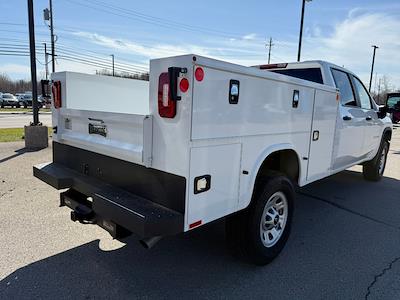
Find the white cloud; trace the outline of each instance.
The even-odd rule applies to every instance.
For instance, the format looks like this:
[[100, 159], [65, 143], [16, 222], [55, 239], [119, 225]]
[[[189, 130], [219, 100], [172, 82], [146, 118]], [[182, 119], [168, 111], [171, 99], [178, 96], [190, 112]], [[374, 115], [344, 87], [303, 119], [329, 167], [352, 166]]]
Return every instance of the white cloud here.
[[[316, 37], [308, 37], [304, 39], [303, 58], [308, 59], [321, 59], [330, 61], [339, 65], [343, 65], [361, 76], [365, 83], [368, 81], [372, 56], [372, 45], [377, 45], [381, 48], [377, 50], [375, 70], [382, 75], [385, 74], [393, 78], [400, 79], [400, 20], [396, 17], [381, 13], [363, 14], [356, 17], [354, 13], [350, 13], [348, 18], [335, 26], [332, 34], [328, 36], [321, 35]], [[400, 80], [395, 86], [400, 86]]]
[[30, 69], [29, 65], [6, 63], [8, 64], [0, 65], [0, 73], [11, 74], [9, 73], [23, 75], [25, 78], [29, 73], [30, 75]]
[[145, 45], [133, 42], [129, 40], [123, 39], [117, 39], [109, 37], [95, 33], [85, 32], [76, 32], [75, 35], [85, 39], [87, 41], [106, 47], [135, 55], [139, 55], [148, 58], [156, 58], [182, 54], [195, 53], [201, 55], [209, 55], [208, 51], [204, 48], [200, 46], [194, 45], [178, 46], [167, 44], [163, 44]]
[[255, 33], [252, 33], [245, 35], [241, 38], [244, 40], [255, 40], [257, 38], [257, 34]]

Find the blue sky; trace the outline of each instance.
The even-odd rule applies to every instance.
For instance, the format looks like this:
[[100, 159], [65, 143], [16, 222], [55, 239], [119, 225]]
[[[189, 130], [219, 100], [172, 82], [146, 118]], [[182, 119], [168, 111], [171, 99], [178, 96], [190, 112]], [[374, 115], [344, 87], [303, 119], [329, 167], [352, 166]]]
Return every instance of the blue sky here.
[[[246, 65], [265, 63], [267, 58], [266, 39], [272, 36], [274, 43], [272, 50], [272, 62], [291, 61], [296, 60], [301, 4], [301, 0], [261, 1], [163, 1], [53, 0], [55, 29], [58, 38], [57, 45], [60, 50], [56, 70], [70, 70], [92, 73], [108, 65], [111, 60], [109, 54], [114, 54], [120, 68], [139, 71], [148, 69], [148, 61], [152, 58], [189, 53], [199, 54]], [[306, 4], [302, 60], [323, 59], [346, 67], [360, 75], [364, 82], [368, 83], [373, 43], [379, 45], [376, 62], [376, 73], [380, 76], [387, 75], [395, 87], [400, 87], [400, 2], [396, 0], [376, 1], [314, 0]], [[0, 22], [0, 51], [17, 49], [19, 55], [28, 49], [27, 23], [27, 5], [25, 0], [4, 1], [0, 3], [2, 15]], [[49, 41], [49, 32], [42, 18], [42, 10], [49, 5], [46, 0], [34, 0], [35, 16], [38, 50], [38, 75], [44, 76], [44, 58], [41, 43]], [[13, 78], [29, 78], [29, 58], [24, 56], [0, 55], [0, 72], [7, 73]], [[96, 59], [94, 64], [91, 58]]]

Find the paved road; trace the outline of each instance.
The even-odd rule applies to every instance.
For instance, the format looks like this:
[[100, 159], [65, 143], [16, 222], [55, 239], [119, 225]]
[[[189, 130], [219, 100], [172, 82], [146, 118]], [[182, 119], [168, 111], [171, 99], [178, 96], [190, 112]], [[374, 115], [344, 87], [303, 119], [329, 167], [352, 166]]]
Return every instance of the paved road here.
[[313, 184], [301, 190], [298, 196], [292, 233], [285, 249], [275, 261], [266, 267], [256, 267], [239, 262], [229, 255], [224, 243], [223, 221], [213, 223], [189, 234], [168, 238], [162, 241], [152, 250], [144, 250], [132, 236], [124, 243], [114, 241], [103, 231], [96, 226], [79, 224], [69, 221], [69, 210], [57, 206], [58, 193], [32, 176], [31, 165], [50, 160], [51, 149], [34, 152], [24, 152], [22, 143], [0, 143], [0, 299], [45, 298], [70, 298], [83, 299], [106, 298], [187, 298], [334, 299], [400, 299], [400, 131], [394, 135], [384, 180], [378, 183], [371, 183], [364, 181], [358, 167]]
[[[0, 113], [0, 128], [22, 128], [25, 126], [23, 125], [28, 125], [33, 121], [33, 117], [31, 113], [21, 114], [2, 113], [4, 112]], [[50, 113], [40, 113], [39, 118], [40, 122], [47, 126], [51, 126], [51, 122], [52, 122]]]

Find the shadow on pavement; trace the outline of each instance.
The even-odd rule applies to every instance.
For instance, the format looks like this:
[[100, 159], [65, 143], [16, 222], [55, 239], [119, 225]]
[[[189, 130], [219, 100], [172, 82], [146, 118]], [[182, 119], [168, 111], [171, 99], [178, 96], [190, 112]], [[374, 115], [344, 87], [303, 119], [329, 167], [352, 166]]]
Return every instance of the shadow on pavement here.
[[[367, 287], [375, 276], [397, 251], [399, 243], [398, 231], [373, 221], [304, 196], [298, 196], [292, 234], [286, 247], [279, 257], [266, 267], [257, 267], [239, 262], [230, 256], [225, 247], [224, 222], [220, 221], [212, 223], [188, 234], [164, 239], [151, 250], [143, 249], [134, 238], [129, 238], [126, 245], [118, 250], [102, 251], [96, 240], [33, 263], [16, 270], [0, 282], [0, 299], [63, 298], [81, 299], [104, 298], [216, 298], [269, 298], [290, 299], [311, 297], [316, 298], [363, 298]], [[345, 172], [313, 184], [314, 194], [357, 211], [362, 206], [377, 210], [374, 196], [383, 194], [379, 187], [396, 184], [395, 190], [399, 193], [399, 181], [388, 178], [377, 184], [366, 183], [358, 172]], [[363, 198], [351, 196], [362, 192]]]
[[170, 298], [179, 296], [179, 290], [194, 291], [200, 286], [208, 286], [231, 285], [229, 281], [224, 283], [225, 279], [233, 269], [241, 271], [242, 277], [255, 272], [254, 268], [234, 261], [225, 251], [223, 222], [217, 222], [185, 236], [179, 236], [163, 240], [154, 248], [150, 250], [145, 249], [133, 238], [128, 238], [127, 245], [117, 250], [105, 251], [99, 249], [99, 239], [36, 262], [19, 269], [0, 282], [0, 299], [47, 298], [53, 299], [66, 298], [78, 299], [107, 298], [119, 298], [124, 295], [133, 295], [137, 297], [145, 297]]
[[380, 182], [373, 182], [365, 180], [361, 172], [347, 170], [323, 180], [312, 183], [300, 189], [300, 194], [318, 200], [322, 201], [336, 207], [386, 225], [395, 228], [400, 229], [400, 196], [400, 180], [384, 176]]
[[20, 148], [22, 149], [14, 150], [15, 154], [9, 156], [4, 158], [0, 159], [0, 163], [2, 163], [17, 157], [24, 154], [24, 153], [31, 152], [35, 152], [43, 149], [34, 149]]

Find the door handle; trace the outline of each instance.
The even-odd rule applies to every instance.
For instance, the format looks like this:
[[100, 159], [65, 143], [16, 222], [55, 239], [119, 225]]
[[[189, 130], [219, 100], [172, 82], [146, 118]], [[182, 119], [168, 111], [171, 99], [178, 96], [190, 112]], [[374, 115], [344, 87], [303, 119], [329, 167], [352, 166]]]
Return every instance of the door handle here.
[[367, 116], [366, 119], [367, 121], [371, 121], [372, 119], [372, 117], [371, 116]]
[[344, 115], [343, 120], [348, 121], [352, 119], [352, 117], [350, 116], [345, 116]]

